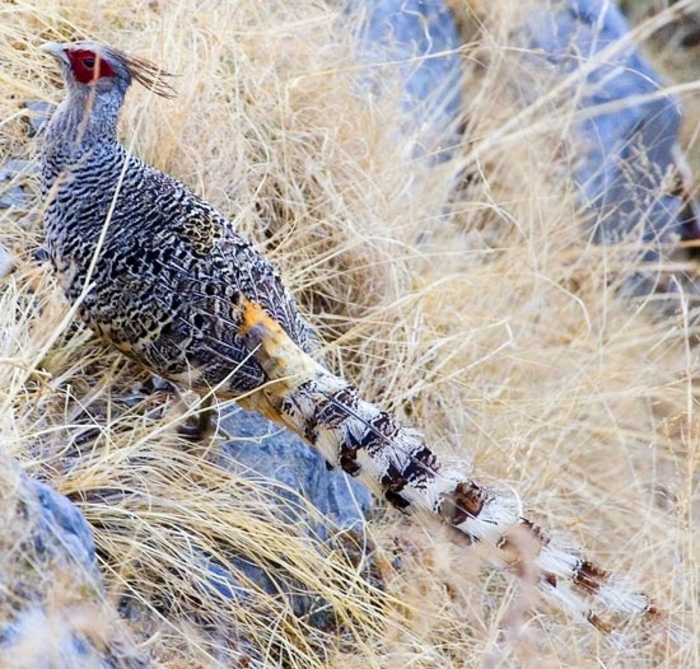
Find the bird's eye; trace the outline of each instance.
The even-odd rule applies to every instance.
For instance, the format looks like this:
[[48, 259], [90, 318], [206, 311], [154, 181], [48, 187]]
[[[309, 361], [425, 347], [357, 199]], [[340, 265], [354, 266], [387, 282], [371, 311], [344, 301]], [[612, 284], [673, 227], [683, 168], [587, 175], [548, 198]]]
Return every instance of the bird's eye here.
[[92, 57], [87, 57], [82, 60], [84, 66], [88, 69], [93, 69], [95, 64], [95, 59]]

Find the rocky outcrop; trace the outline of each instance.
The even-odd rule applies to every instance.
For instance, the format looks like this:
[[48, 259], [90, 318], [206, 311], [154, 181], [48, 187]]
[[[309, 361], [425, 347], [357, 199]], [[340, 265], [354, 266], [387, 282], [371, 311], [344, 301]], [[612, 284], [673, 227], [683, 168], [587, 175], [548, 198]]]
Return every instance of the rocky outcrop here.
[[101, 578], [95, 562], [95, 551], [91, 531], [83, 516], [69, 500], [46, 485], [23, 474], [8, 455], [0, 453], [0, 610], [4, 614], [0, 624], [0, 666], [9, 669], [145, 669], [154, 665], [139, 650], [126, 632], [110, 604], [106, 601]]

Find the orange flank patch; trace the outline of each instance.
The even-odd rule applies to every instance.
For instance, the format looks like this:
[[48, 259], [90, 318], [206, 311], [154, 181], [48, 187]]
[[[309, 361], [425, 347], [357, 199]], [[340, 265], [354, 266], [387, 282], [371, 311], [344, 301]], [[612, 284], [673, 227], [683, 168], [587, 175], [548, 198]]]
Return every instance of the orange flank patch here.
[[289, 391], [305, 380], [316, 374], [318, 366], [288, 335], [276, 320], [269, 316], [260, 305], [244, 298], [242, 305], [243, 310], [242, 323], [239, 329], [239, 336], [245, 341], [256, 360], [263, 368], [271, 380], [282, 381]]
[[282, 328], [273, 318], [269, 316], [259, 304], [243, 298], [243, 317], [239, 332], [242, 339], [247, 342], [256, 359], [269, 375], [273, 378], [285, 377], [284, 369], [286, 365], [284, 355], [284, 345], [288, 339]]
[[[242, 324], [239, 331], [240, 336], [244, 338], [252, 335], [254, 338], [263, 337], [266, 339], [274, 336], [281, 337], [286, 336], [280, 325], [271, 317], [270, 317], [258, 303], [251, 301], [246, 298], [242, 298], [243, 305], [243, 315]], [[262, 335], [265, 330], [269, 332], [266, 336]], [[261, 334], [257, 336], [255, 330], [259, 330]]]

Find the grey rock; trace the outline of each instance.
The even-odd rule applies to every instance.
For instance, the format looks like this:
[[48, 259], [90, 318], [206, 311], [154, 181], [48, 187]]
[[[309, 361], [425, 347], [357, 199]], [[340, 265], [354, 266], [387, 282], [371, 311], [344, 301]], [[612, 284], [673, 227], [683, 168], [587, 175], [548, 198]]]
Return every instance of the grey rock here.
[[[663, 178], [673, 163], [672, 150], [677, 139], [681, 117], [678, 100], [661, 92], [665, 84], [629, 40], [629, 27], [616, 5], [604, 0], [563, 0], [557, 3], [542, 3], [542, 10], [530, 12], [520, 37], [527, 48], [522, 62], [538, 77], [548, 71], [556, 84], [570, 78], [569, 94], [578, 96], [578, 107], [585, 111], [574, 132], [573, 142], [578, 150], [579, 160], [575, 170], [581, 201], [590, 214], [594, 240], [600, 243], [615, 243], [641, 228], [640, 242], [673, 242], [694, 235], [681, 216], [681, 199], [663, 192]], [[526, 77], [521, 82], [524, 98], [542, 94], [534, 80]], [[659, 255], [651, 250], [645, 258], [654, 259]]]
[[411, 118], [410, 131], [419, 130], [420, 143], [416, 148], [416, 154], [433, 156], [437, 160], [445, 160], [451, 155], [453, 146], [458, 139], [457, 122], [462, 110], [462, 62], [458, 52], [460, 40], [452, 12], [442, 0], [350, 0], [346, 8], [347, 14], [358, 22], [357, 58], [370, 66], [365, 75], [364, 86], [373, 93], [382, 96], [399, 94], [399, 105]]
[[90, 528], [80, 511], [67, 499], [46, 485], [23, 474], [9, 456], [0, 456], [0, 606], [4, 614], [0, 627], [0, 666], [18, 669], [146, 669], [152, 666], [116, 621], [116, 614], [105, 600], [101, 578], [95, 560], [95, 548]]
[[41, 506], [41, 514], [35, 526], [38, 545], [57, 554], [75, 561], [79, 567], [89, 574], [99, 583], [100, 579], [95, 560], [95, 547], [91, 529], [80, 510], [66, 497], [59, 494], [42, 482], [27, 478], [26, 483], [33, 493]]
[[38, 135], [43, 129], [48, 120], [54, 112], [56, 105], [52, 103], [41, 101], [26, 101], [23, 106], [30, 112], [27, 114], [28, 134], [31, 137]]
[[27, 194], [23, 188], [18, 186], [12, 186], [3, 189], [1, 184], [0, 186], [0, 209], [17, 208], [22, 208], [27, 204], [28, 200]]
[[31, 206], [32, 203], [30, 193], [20, 184], [24, 179], [38, 176], [39, 172], [39, 165], [34, 161], [26, 160], [15, 158], [10, 158], [0, 166], [0, 208], [23, 208]]
[[0, 181], [8, 180], [17, 176], [40, 176], [40, 165], [35, 161], [17, 158], [10, 158], [0, 165]]
[[[329, 471], [323, 458], [298, 437], [257, 414], [235, 407], [231, 412], [221, 418], [220, 426], [232, 438], [221, 447], [220, 461], [223, 466], [270, 489], [269, 499], [276, 501], [280, 517], [289, 523], [304, 529], [311, 545], [330, 540], [333, 534], [339, 531], [360, 531], [372, 503], [370, 492], [338, 470]], [[286, 598], [296, 616], [310, 615], [312, 625], [315, 611], [321, 625], [318, 613], [326, 608], [326, 604], [296, 580], [275, 566], [264, 567], [242, 556], [231, 556], [231, 565], [225, 565], [207, 555], [201, 555], [202, 560], [209, 573], [209, 583], [201, 586], [213, 588], [222, 596], [246, 601], [248, 586], [240, 580], [240, 575], [269, 594]], [[309, 516], [300, 502], [299, 495], [313, 504], [324, 520]], [[272, 571], [275, 575], [274, 581], [269, 575]]]
[[150, 669], [155, 666], [133, 646], [120, 643], [105, 647], [93, 637], [72, 629], [69, 615], [62, 620], [51, 614], [42, 606], [31, 606], [18, 611], [13, 622], [0, 624], [0, 666], [15, 669]]
[[10, 274], [15, 268], [15, 260], [11, 252], [4, 246], [0, 244], [0, 279], [1, 279]]
[[[361, 529], [372, 502], [371, 494], [362, 486], [339, 470], [329, 470], [322, 456], [297, 436], [254, 413], [236, 408], [221, 419], [221, 425], [226, 433], [236, 437], [222, 447], [225, 466], [239, 474], [262, 481], [274, 487], [274, 492], [280, 499], [289, 501], [289, 507], [284, 507], [283, 513], [290, 522], [303, 521], [305, 525], [310, 526], [316, 535], [325, 540], [330, 526], [344, 530]], [[329, 519], [329, 524], [320, 524], [299, 514], [297, 498], [290, 490], [296, 491], [313, 504], [325, 518]]]
[[[588, 214], [594, 241], [606, 244], [618, 242], [637, 232], [645, 260], [657, 260], [661, 255], [659, 245], [700, 238], [700, 223], [679, 197], [666, 191], [664, 180], [672, 167], [682, 112], [676, 99], [662, 93], [664, 82], [629, 40], [629, 26], [616, 5], [605, 0], [557, 0], [533, 5], [513, 42], [522, 47], [522, 77], [516, 83], [524, 100], [531, 102], [548, 93], [548, 87], [569, 81], [566, 95], [576, 95], [582, 115], [570, 138], [578, 159], [574, 172], [581, 203]], [[457, 124], [462, 106], [459, 37], [452, 12], [440, 0], [350, 0], [346, 11], [358, 20], [358, 59], [373, 67], [365, 78], [365, 86], [377, 95], [400, 92], [400, 104], [424, 135], [418, 153], [435, 153], [440, 160], [451, 157], [450, 147], [460, 138]], [[656, 277], [640, 275], [629, 280], [634, 294], [656, 290]]]

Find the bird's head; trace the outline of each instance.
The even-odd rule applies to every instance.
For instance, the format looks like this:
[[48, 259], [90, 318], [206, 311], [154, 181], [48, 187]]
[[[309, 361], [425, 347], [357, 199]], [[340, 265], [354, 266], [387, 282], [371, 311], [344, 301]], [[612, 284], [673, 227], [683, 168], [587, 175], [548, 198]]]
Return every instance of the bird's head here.
[[170, 75], [148, 61], [128, 55], [112, 47], [94, 41], [81, 41], [61, 44], [52, 42], [42, 45], [42, 49], [57, 59], [71, 95], [82, 98], [94, 95], [96, 99], [105, 98], [120, 101], [134, 79], [161, 97], [173, 97], [176, 91], [165, 81]]

